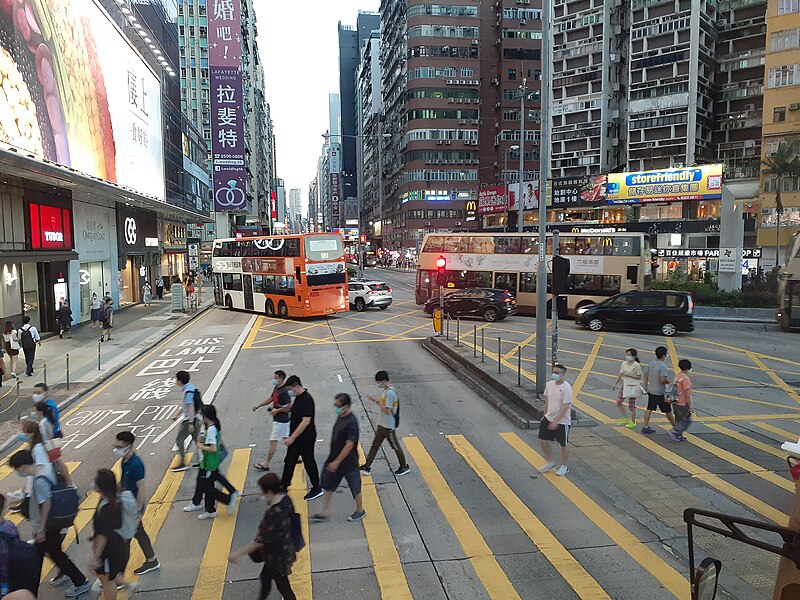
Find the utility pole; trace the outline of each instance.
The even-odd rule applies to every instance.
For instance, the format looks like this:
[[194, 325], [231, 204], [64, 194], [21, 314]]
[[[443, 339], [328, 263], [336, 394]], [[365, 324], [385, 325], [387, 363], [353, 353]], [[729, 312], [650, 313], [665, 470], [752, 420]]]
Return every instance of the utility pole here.
[[527, 81], [524, 76], [520, 88], [521, 109], [520, 124], [520, 139], [519, 150], [520, 154], [517, 198], [516, 199], [518, 221], [517, 226], [517, 230], [520, 235], [523, 231], [524, 220], [523, 209], [523, 197], [524, 167], [524, 152], [525, 130], [525, 102], [527, 91]]
[[547, 295], [546, 240], [546, 226], [547, 214], [546, 205], [548, 176], [550, 171], [550, 155], [549, 132], [550, 117], [549, 113], [551, 64], [550, 59], [551, 41], [550, 37], [551, 17], [551, 0], [543, 0], [542, 39], [541, 62], [542, 66], [541, 89], [541, 125], [540, 154], [538, 235], [539, 243], [539, 259], [536, 284], [537, 296], [536, 321], [536, 386], [539, 395], [543, 394], [546, 385], [548, 368], [547, 361], [546, 334], [547, 317], [546, 310]]

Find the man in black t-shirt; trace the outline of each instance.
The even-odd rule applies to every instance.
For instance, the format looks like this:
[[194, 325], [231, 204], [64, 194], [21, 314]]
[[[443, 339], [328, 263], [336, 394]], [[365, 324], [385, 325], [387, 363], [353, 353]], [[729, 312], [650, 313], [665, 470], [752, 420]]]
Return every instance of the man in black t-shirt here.
[[314, 421], [315, 407], [313, 398], [303, 386], [300, 380], [296, 375], [292, 375], [286, 382], [286, 386], [289, 396], [293, 401], [290, 420], [290, 436], [283, 441], [287, 448], [282, 481], [282, 489], [286, 490], [290, 485], [298, 459], [301, 458], [311, 483], [311, 490], [303, 497], [307, 500], [318, 498], [324, 494], [320, 486], [319, 472], [314, 457], [314, 446], [317, 434]]
[[317, 522], [327, 521], [329, 517], [329, 509], [332, 496], [344, 477], [356, 503], [356, 511], [346, 519], [351, 522], [362, 520], [367, 512], [363, 509], [357, 447], [359, 438], [359, 428], [357, 420], [351, 409], [351, 397], [345, 393], [340, 393], [335, 396], [334, 404], [337, 418], [332, 431], [330, 453], [324, 464], [322, 479], [322, 487], [324, 491], [323, 510], [310, 518]]

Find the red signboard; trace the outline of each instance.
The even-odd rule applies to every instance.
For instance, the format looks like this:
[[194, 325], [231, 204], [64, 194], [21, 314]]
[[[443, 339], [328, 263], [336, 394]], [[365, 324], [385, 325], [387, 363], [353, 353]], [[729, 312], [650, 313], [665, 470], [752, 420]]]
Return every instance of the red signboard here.
[[501, 185], [497, 186], [492, 186], [478, 189], [478, 203], [477, 212], [480, 214], [503, 212], [507, 211], [507, 205], [506, 186]]
[[30, 203], [30, 224], [32, 248], [48, 250], [55, 249], [72, 249], [73, 245], [70, 214], [70, 210], [51, 206]]

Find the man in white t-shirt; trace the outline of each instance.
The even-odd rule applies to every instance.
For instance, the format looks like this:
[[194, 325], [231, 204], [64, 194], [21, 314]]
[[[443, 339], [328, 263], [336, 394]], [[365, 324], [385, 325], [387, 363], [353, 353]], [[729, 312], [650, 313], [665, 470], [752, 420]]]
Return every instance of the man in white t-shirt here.
[[538, 469], [543, 473], [554, 469], [558, 466], [552, 459], [551, 442], [557, 441], [561, 447], [561, 464], [557, 470], [557, 475], [564, 476], [569, 472], [568, 466], [568, 433], [571, 423], [571, 412], [573, 397], [571, 385], [565, 380], [566, 368], [559, 364], [555, 364], [552, 369], [551, 380], [547, 384], [544, 392], [546, 399], [544, 415], [540, 423], [539, 437], [541, 448], [546, 460], [546, 464]]

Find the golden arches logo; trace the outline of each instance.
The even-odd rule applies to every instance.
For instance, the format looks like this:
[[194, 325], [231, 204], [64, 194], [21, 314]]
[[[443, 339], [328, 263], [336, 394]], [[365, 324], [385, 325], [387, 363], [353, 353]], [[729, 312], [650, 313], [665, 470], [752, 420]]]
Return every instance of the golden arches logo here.
[[477, 211], [477, 202], [473, 200], [471, 201], [467, 201], [466, 204], [466, 209], [468, 212], [471, 211]]

